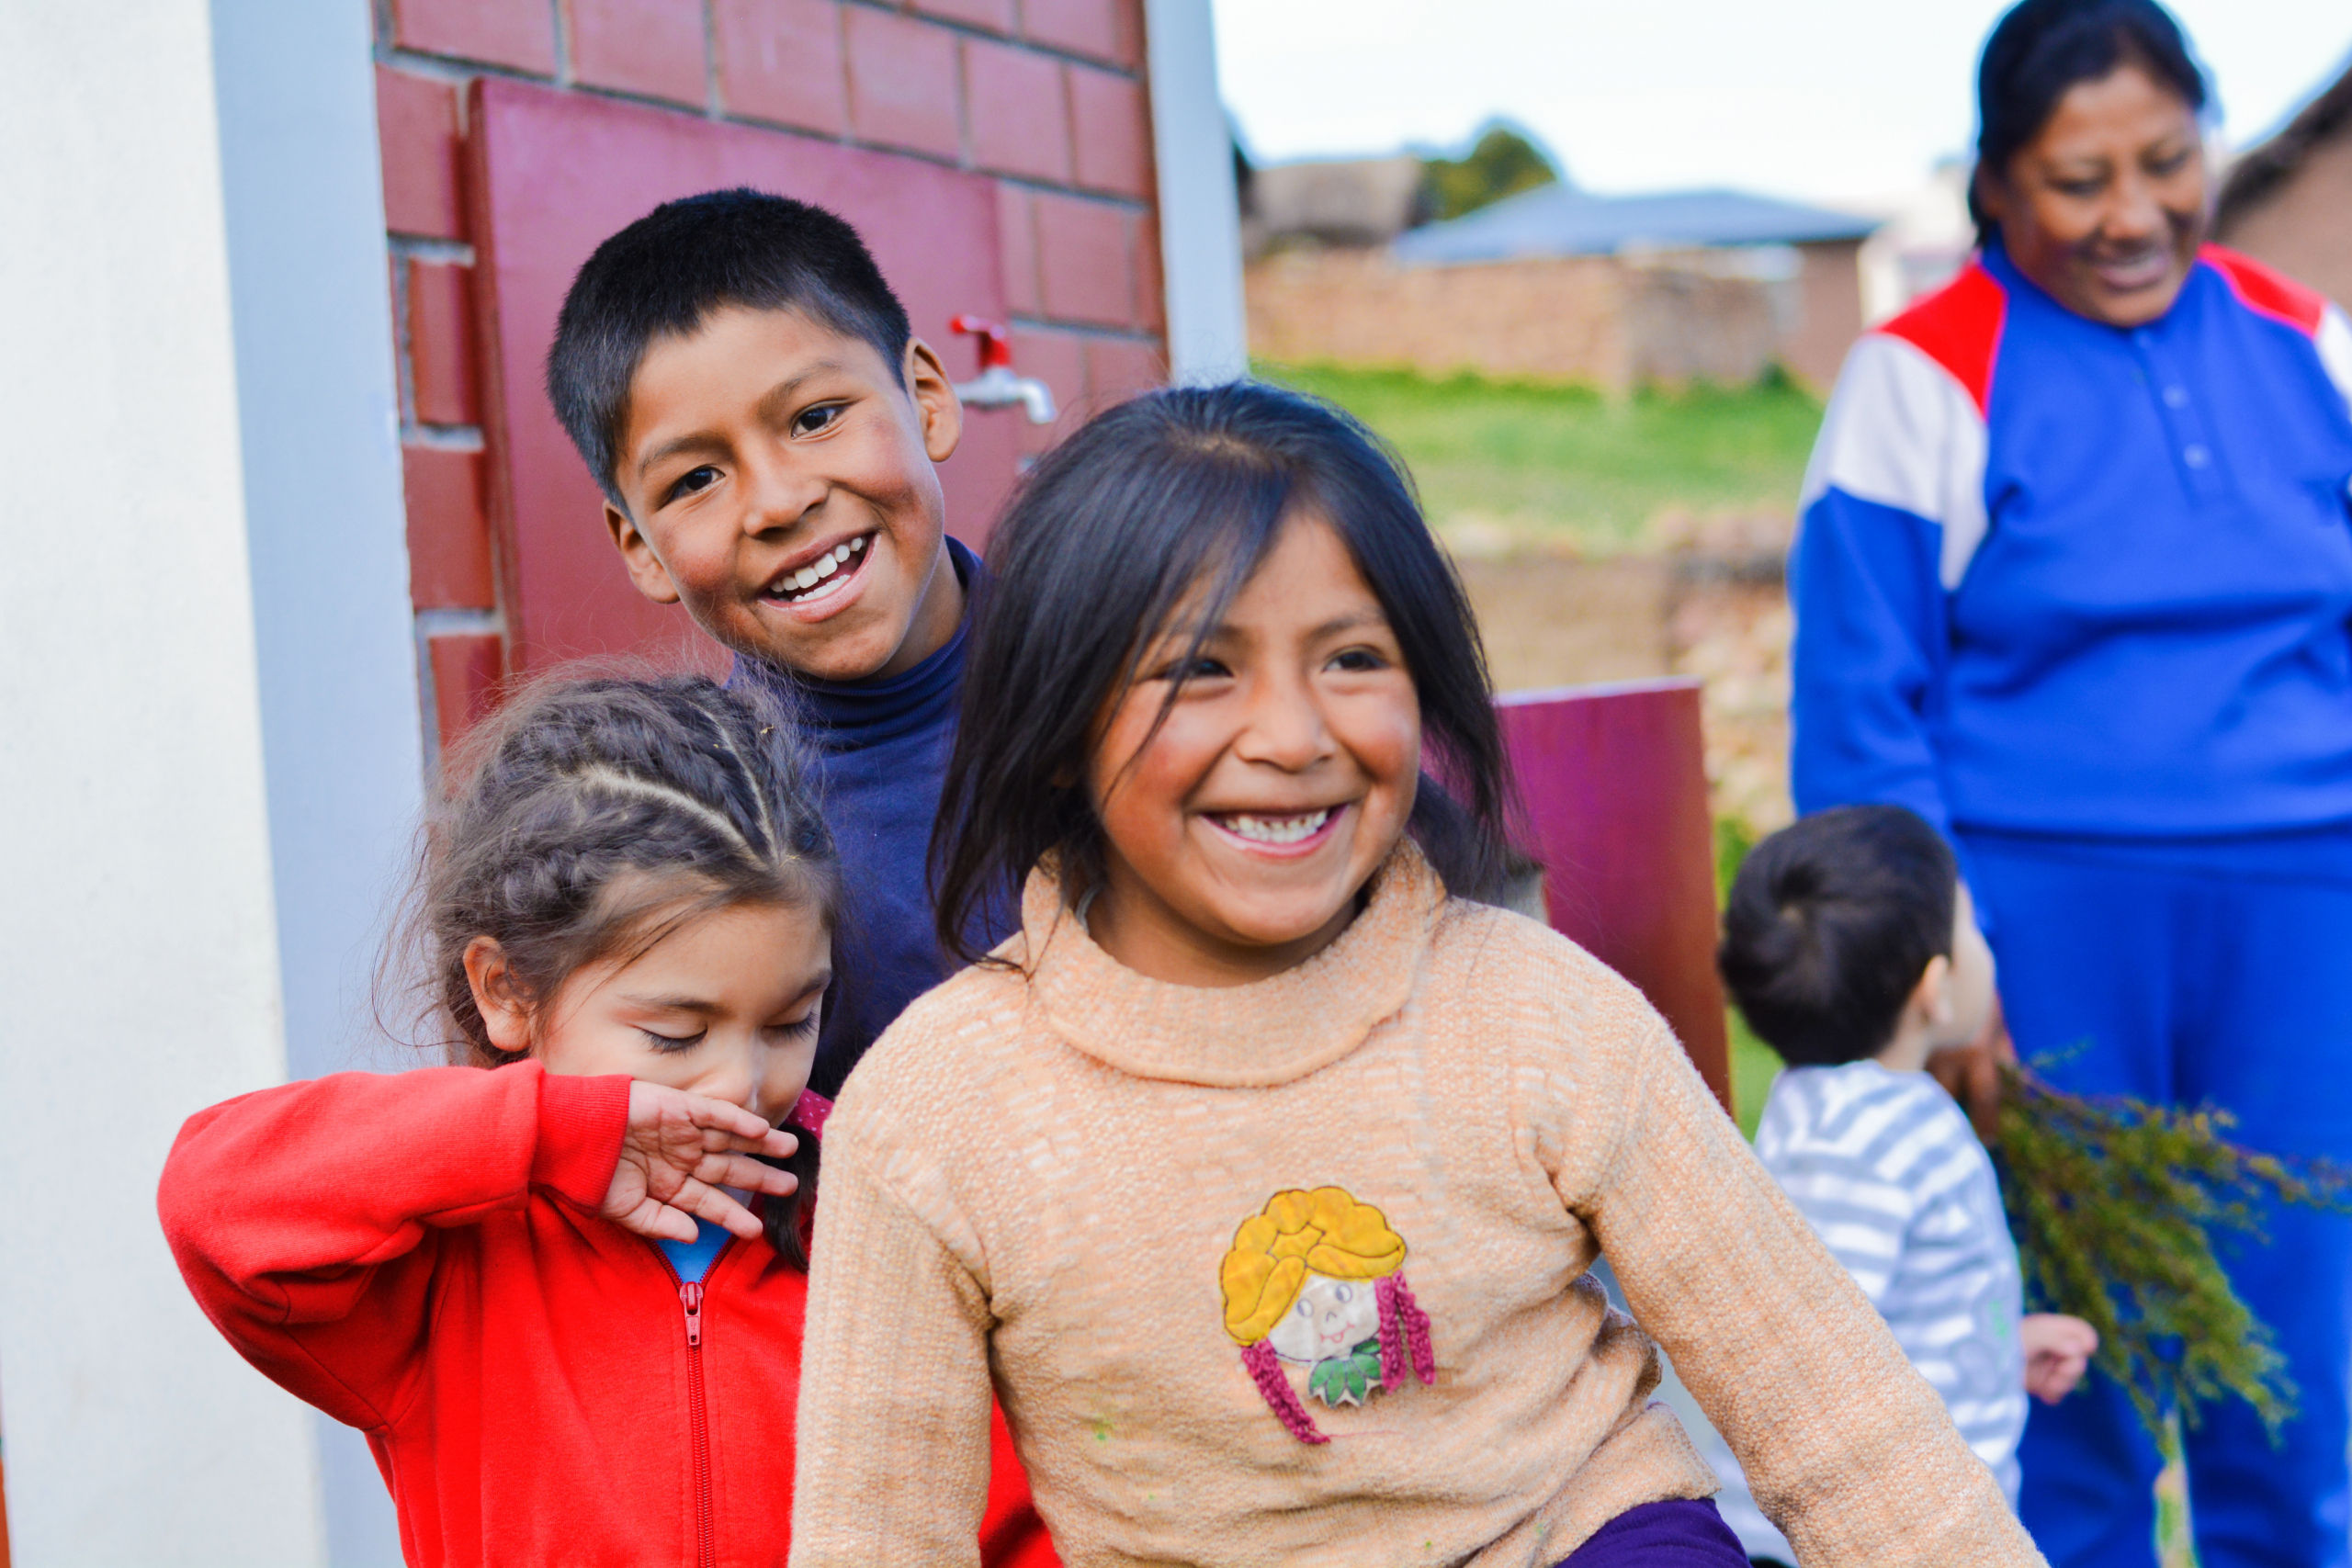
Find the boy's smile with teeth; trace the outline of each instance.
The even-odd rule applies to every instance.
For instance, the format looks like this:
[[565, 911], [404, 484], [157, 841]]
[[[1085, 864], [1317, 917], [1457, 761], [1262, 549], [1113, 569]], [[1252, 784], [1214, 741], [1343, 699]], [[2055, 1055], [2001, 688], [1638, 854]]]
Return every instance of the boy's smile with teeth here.
[[811, 562], [779, 574], [765, 590], [765, 596], [787, 604], [808, 604], [825, 599], [846, 585], [854, 573], [854, 563], [861, 559], [872, 536], [862, 536], [831, 547]]
[[684, 603], [697, 625], [736, 653], [829, 682], [888, 678], [911, 668], [949, 641], [963, 614], [963, 588], [942, 544], [944, 502], [936, 467], [955, 452], [962, 416], [944, 367], [926, 345], [910, 340], [900, 362], [797, 310], [725, 306], [687, 334], [659, 336], [648, 344], [631, 379], [605, 519], [639, 591], [656, 603]]

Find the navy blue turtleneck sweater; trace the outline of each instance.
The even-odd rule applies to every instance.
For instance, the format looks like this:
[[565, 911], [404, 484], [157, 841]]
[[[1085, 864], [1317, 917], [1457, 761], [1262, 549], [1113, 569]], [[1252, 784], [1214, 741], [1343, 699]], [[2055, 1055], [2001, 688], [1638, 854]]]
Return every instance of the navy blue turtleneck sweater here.
[[[866, 1048], [912, 999], [944, 977], [952, 963], [938, 948], [927, 874], [927, 852], [956, 728], [969, 612], [948, 642], [911, 670], [888, 680], [837, 683], [804, 678], [763, 662], [739, 658], [729, 684], [754, 684], [780, 697], [797, 716], [842, 864], [844, 917], [835, 941], [835, 986], [828, 997], [810, 1089], [833, 1097]], [[945, 547], [968, 595], [979, 566], [972, 551], [950, 537]], [[989, 946], [1007, 932], [980, 932]]]

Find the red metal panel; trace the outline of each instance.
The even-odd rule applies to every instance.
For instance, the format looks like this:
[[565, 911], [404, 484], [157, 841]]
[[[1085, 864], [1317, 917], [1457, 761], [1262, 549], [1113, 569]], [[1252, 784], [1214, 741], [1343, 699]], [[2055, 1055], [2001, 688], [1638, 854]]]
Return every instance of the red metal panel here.
[[1706, 795], [1698, 682], [1677, 680], [1506, 695], [1498, 703], [1522, 804], [1522, 843], [1544, 863], [1549, 922], [1631, 980], [1666, 1017], [1711, 1088], [1728, 1108], [1730, 1096], [1724, 996], [1713, 963], [1716, 928], [1712, 826]]
[[[950, 340], [945, 321], [959, 311], [1001, 320], [1004, 303], [995, 182], [929, 162], [488, 77], [478, 82], [471, 122], [482, 331], [488, 343], [485, 432], [493, 450], [492, 504], [504, 554], [512, 664], [525, 670], [563, 658], [612, 651], [679, 652], [714, 668], [721, 658], [676, 608], [652, 605], [631, 589], [602, 522], [600, 494], [555, 419], [543, 389], [544, 361], [562, 297], [579, 265], [603, 239], [665, 198], [741, 184], [815, 202], [843, 214], [860, 229], [910, 310], [916, 333], [934, 344], [958, 377], [970, 373], [969, 348]], [[951, 528], [966, 540], [980, 540], [1012, 480], [1020, 446], [1013, 412], [967, 412], [962, 447], [943, 469]]]

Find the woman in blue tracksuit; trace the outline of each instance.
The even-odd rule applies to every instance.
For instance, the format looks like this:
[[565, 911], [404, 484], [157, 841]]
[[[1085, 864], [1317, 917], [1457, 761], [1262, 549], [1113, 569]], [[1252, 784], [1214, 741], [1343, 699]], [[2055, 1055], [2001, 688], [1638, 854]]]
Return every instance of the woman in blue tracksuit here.
[[[1793, 784], [1801, 810], [1875, 800], [1908, 805], [1951, 835], [1997, 953], [2007, 1020], [2023, 1055], [2066, 1054], [2050, 1071], [2067, 1089], [2227, 1107], [2247, 1144], [2290, 1156], [2352, 1157], [2352, 329], [2341, 310], [2245, 258], [2202, 243], [2209, 204], [2199, 123], [2206, 88], [2175, 22], [2152, 0], [2024, 0], [1994, 30], [1980, 68], [1979, 254], [1949, 287], [1860, 340], [1839, 378], [1809, 472], [1790, 580], [1795, 607]], [[2270, 1242], [2230, 1259], [2239, 1292], [2278, 1333], [2300, 1389], [2300, 1413], [2276, 1451], [2243, 1404], [2211, 1407], [2187, 1440], [2193, 1517], [2204, 1568], [2347, 1563], [2347, 1359], [2352, 1358], [2352, 1222], [2290, 1209], [2269, 1215]], [[2024, 1520], [2059, 1568], [2151, 1564], [2156, 1450], [2114, 1385], [2100, 1381], [2032, 1417], [2022, 1449]]]

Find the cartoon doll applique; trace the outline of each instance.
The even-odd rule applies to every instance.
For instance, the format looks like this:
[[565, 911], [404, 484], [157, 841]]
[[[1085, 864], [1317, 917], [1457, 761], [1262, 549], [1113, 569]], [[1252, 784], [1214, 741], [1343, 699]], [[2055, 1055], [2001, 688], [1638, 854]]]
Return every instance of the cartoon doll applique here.
[[1378, 1210], [1337, 1186], [1280, 1191], [1238, 1228], [1220, 1271], [1226, 1325], [1261, 1395], [1287, 1429], [1303, 1444], [1327, 1443], [1283, 1370], [1285, 1363], [1307, 1368], [1307, 1392], [1329, 1407], [1362, 1404], [1374, 1391], [1399, 1389], [1409, 1372], [1425, 1385], [1435, 1382], [1429, 1319], [1416, 1303], [1401, 1270], [1407, 1247]]

